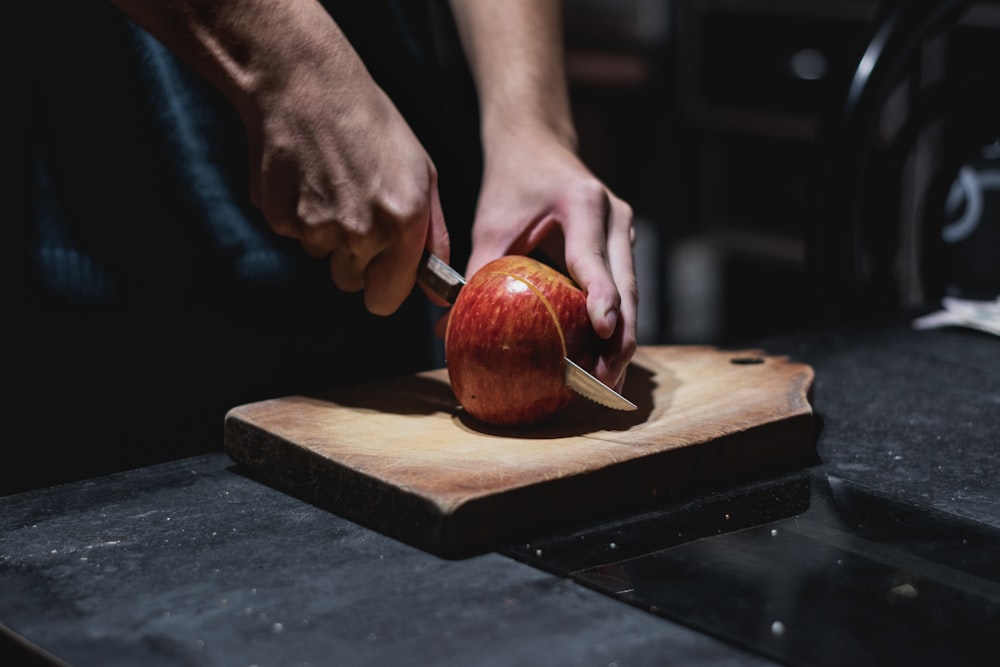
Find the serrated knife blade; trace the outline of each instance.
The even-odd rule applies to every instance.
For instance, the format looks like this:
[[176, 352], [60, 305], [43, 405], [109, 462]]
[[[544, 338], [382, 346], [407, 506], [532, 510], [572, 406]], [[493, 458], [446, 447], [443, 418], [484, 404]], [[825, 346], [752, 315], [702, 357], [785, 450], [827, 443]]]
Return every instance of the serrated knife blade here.
[[[565, 365], [565, 379], [567, 386], [579, 394], [603, 406], [617, 410], [632, 411], [637, 409], [636, 405], [606, 385], [570, 359], [564, 357]], [[433, 253], [425, 251], [418, 268], [417, 279], [425, 286], [450, 304], [454, 302], [465, 283], [465, 278]]]
[[567, 357], [564, 357], [565, 365], [565, 380], [567, 385], [577, 393], [597, 403], [609, 408], [626, 411], [633, 411], [637, 409], [636, 405], [606, 385]]

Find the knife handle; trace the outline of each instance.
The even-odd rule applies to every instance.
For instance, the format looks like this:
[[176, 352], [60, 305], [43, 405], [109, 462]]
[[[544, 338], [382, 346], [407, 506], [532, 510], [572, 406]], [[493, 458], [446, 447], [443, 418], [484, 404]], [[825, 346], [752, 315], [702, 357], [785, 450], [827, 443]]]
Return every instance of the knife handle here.
[[433, 292], [450, 304], [453, 304], [458, 294], [466, 282], [463, 276], [452, 268], [445, 262], [425, 249], [418, 268], [417, 279]]

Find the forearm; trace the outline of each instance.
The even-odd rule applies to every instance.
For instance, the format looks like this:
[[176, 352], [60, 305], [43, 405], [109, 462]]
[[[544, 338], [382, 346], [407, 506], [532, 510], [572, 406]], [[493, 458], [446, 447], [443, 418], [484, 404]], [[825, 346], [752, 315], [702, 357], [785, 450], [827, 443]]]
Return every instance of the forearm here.
[[318, 62], [343, 74], [345, 80], [364, 69], [347, 40], [319, 3], [311, 0], [111, 0], [115, 6], [154, 36], [224, 93], [242, 114], [266, 102], [262, 97], [293, 86], [308, 85], [297, 80], [297, 73], [310, 71]]
[[562, 13], [560, 0], [504, 0], [500, 2], [485, 2], [481, 0], [451, 0], [454, 15], [476, 84], [481, 109], [483, 141], [488, 151], [490, 141], [521, 130], [551, 132], [572, 150], [576, 149], [576, 136], [571, 116], [565, 71], [561, 19]]

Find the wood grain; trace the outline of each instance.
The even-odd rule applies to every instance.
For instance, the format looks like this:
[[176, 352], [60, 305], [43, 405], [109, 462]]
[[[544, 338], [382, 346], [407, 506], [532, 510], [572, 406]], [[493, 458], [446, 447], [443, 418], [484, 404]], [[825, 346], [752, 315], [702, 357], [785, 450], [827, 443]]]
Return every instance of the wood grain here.
[[536, 531], [674, 498], [705, 489], [777, 473], [816, 462], [810, 395], [814, 375], [811, 367], [756, 350], [725, 350], [703, 346], [642, 346], [634, 357], [623, 393], [640, 407], [636, 412], [617, 412], [581, 399], [551, 423], [531, 429], [501, 429], [484, 426], [461, 412], [450, 390], [446, 369], [309, 396], [288, 396], [234, 407], [226, 417], [226, 451], [246, 472], [274, 486], [406, 542], [447, 557], [460, 557], [486, 550]]

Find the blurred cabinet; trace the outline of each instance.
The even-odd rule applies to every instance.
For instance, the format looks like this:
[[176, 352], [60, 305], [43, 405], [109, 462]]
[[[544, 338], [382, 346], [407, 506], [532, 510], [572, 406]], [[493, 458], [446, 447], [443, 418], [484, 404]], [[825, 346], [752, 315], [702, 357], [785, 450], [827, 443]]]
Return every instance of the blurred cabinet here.
[[[807, 236], [817, 216], [810, 197], [825, 184], [817, 163], [820, 133], [845, 104], [850, 82], [881, 15], [883, 3], [876, 0], [677, 0], [672, 15], [676, 65], [676, 93], [682, 209], [691, 234], [704, 238], [714, 251], [722, 285], [718, 292], [718, 339], [750, 339], [810, 323], [804, 317], [815, 296], [806, 277]], [[1000, 107], [994, 104], [1000, 84], [1000, 2], [978, 2], [943, 30], [922, 36], [914, 61], [900, 76], [877, 121], [879, 131], [872, 144], [896, 143], [897, 161], [885, 161], [891, 173], [871, 174], [892, 187], [876, 193], [893, 255], [878, 261], [890, 262], [903, 306], [927, 296], [920, 274], [928, 258], [926, 236], [948, 222], [942, 199], [955, 210], [950, 215], [958, 217], [983, 196], [1000, 162], [983, 163], [1000, 157]], [[1000, 257], [996, 219], [981, 223], [978, 239], [943, 256], [957, 277], [986, 244]], [[992, 272], [974, 285], [996, 285], [999, 262], [978, 261]], [[978, 168], [977, 191], [959, 192], [971, 168]], [[951, 156], [956, 146], [965, 153]]]
[[873, 0], [680, 0], [674, 9], [677, 74], [676, 98], [682, 170], [683, 215], [691, 233], [704, 239], [713, 250], [721, 286], [716, 304], [718, 328], [713, 337], [725, 341], [763, 335], [800, 325], [804, 301], [810, 298], [803, 276], [805, 268], [808, 189], [815, 174], [814, 151], [821, 120], [842, 102], [847, 86], [870, 35], [879, 4]]
[[[813, 195], [830, 182], [819, 174], [820, 140], [845, 103], [851, 79], [889, 1], [905, 4], [911, 0], [566, 0], [567, 67], [583, 158], [599, 176], [634, 207], [642, 239], [635, 250], [640, 274], [641, 336], [644, 342], [737, 342], [806, 325], [818, 303], [807, 268], [807, 237], [819, 218]], [[904, 74], [878, 123], [886, 129], [879, 141], [894, 142], [893, 128], [922, 123], [898, 150], [904, 159], [877, 177], [891, 183], [879, 205], [892, 228], [897, 277], [905, 300], [913, 303], [923, 292], [917, 273], [922, 260], [919, 235], [935, 215], [962, 227], [974, 212], [982, 219], [1000, 217], [1000, 139], [989, 126], [991, 117], [1000, 125], [1000, 105], [985, 104], [1000, 88], [1000, 0], [977, 2], [946, 34], [922, 42], [916, 68]], [[989, 237], [984, 225], [945, 254], [941, 264], [957, 275], [966, 272], [965, 285], [992, 287], [1000, 280], [1000, 262], [988, 260], [999, 255], [1000, 222]], [[928, 122], [928, 99], [948, 112]], [[987, 121], [969, 118], [970, 107]], [[948, 155], [957, 146], [970, 155]]]
[[671, 3], [667, 0], [567, 0], [565, 4], [566, 62], [574, 113], [580, 140], [580, 152], [585, 161], [618, 194], [630, 202], [639, 215], [659, 218], [662, 213], [662, 186], [669, 182], [668, 175], [671, 138], [675, 125], [672, 119], [674, 65], [671, 58], [670, 19]]

